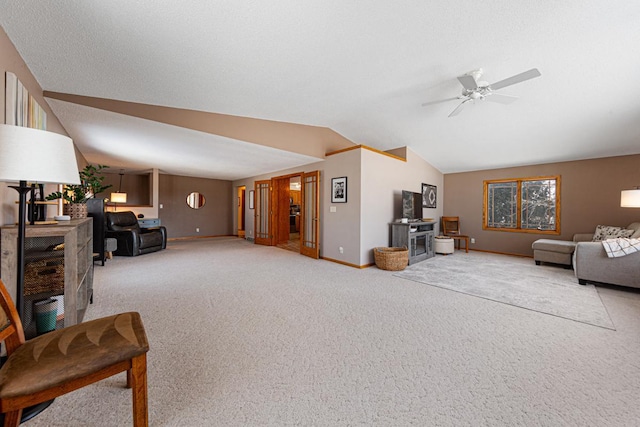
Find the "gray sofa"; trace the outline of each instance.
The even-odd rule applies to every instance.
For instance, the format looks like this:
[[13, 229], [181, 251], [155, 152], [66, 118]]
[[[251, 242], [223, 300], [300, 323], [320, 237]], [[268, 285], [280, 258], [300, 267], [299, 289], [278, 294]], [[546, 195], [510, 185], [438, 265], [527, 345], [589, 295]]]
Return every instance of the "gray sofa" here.
[[[631, 287], [640, 288], [640, 252], [636, 252], [628, 255], [617, 258], [608, 258], [601, 242], [591, 242], [593, 234], [578, 234], [574, 236], [575, 248], [573, 255], [573, 265], [575, 274], [580, 284], [595, 283], [611, 284]], [[640, 222], [630, 224], [627, 228], [636, 230], [630, 238], [640, 238]]]

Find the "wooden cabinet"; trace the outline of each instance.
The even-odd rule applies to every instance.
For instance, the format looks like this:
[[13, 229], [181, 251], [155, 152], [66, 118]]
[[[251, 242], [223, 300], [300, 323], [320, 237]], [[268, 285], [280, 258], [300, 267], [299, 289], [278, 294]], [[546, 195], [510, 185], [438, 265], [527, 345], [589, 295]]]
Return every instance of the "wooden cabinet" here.
[[409, 250], [409, 265], [430, 258], [434, 256], [434, 226], [435, 222], [412, 222], [410, 223], [390, 223], [391, 231], [391, 247], [407, 247]]
[[301, 203], [301, 191], [297, 190], [290, 190], [291, 205], [300, 205]]
[[[50, 225], [27, 225], [25, 237], [25, 282], [23, 302], [23, 325], [27, 339], [35, 337], [35, 319], [33, 305], [35, 301], [53, 297], [58, 300], [58, 327], [73, 325], [82, 321], [87, 307], [92, 298], [93, 286], [93, 218], [77, 219]], [[5, 226], [0, 229], [1, 276], [14, 302], [16, 295], [17, 233], [17, 226]]]

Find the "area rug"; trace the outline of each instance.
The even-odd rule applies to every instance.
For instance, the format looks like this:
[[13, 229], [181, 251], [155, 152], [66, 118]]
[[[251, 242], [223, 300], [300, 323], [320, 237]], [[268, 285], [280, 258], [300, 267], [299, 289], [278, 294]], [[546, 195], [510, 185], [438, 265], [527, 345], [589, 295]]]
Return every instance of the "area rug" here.
[[444, 256], [440, 255], [410, 266], [394, 275], [398, 277], [486, 299], [609, 329], [616, 329], [594, 285], [579, 285], [572, 270], [546, 265], [536, 266], [532, 259], [478, 252], [473, 251], [468, 253], [457, 251], [452, 255]]

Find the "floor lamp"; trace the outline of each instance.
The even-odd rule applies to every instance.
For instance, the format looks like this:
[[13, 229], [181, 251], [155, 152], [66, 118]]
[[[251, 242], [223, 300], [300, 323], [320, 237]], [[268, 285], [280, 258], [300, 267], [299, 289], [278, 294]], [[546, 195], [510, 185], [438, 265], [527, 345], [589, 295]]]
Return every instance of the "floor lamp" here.
[[70, 138], [59, 134], [36, 129], [10, 125], [0, 124], [0, 182], [16, 182], [20, 185], [11, 185], [19, 194], [18, 233], [17, 252], [17, 278], [15, 304], [21, 319], [23, 318], [24, 273], [25, 255], [26, 205], [26, 195], [32, 188], [28, 183], [80, 184], [80, 181], [73, 142]]
[[122, 171], [121, 169], [119, 176], [120, 175], [119, 187], [117, 192], [115, 193], [111, 193], [110, 198], [111, 196], [111, 202], [114, 203], [114, 211], [117, 211], [117, 203], [119, 203], [123, 204], [127, 202], [127, 193], [122, 193], [121, 190], [122, 184], [122, 180], [124, 173], [123, 169]]
[[[25, 236], [26, 230], [26, 195], [32, 188], [28, 183], [80, 184], [80, 180], [73, 143], [71, 139], [62, 135], [46, 131], [12, 125], [0, 124], [0, 182], [18, 183], [18, 185], [9, 185], [19, 193], [18, 231], [17, 244], [17, 274], [15, 302], [19, 317], [23, 320], [24, 302]], [[23, 411], [21, 422], [29, 420], [47, 408], [54, 400], [50, 400], [27, 408]]]

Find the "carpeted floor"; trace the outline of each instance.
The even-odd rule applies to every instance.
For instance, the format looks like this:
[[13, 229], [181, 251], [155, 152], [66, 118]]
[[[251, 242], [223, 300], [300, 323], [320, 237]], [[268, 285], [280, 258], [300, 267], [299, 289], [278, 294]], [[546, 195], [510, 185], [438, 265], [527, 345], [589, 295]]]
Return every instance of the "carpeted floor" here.
[[594, 285], [579, 285], [572, 270], [546, 265], [537, 266], [528, 258], [508, 257], [491, 253], [475, 252], [466, 253], [459, 251], [453, 256], [437, 256], [413, 265], [395, 274], [399, 277], [515, 306], [610, 329], [615, 329]]
[[[282, 249], [257, 246], [239, 239], [223, 238], [173, 242], [164, 251], [132, 258], [117, 257], [95, 268], [95, 299], [87, 314], [91, 318], [134, 309], [142, 313], [151, 346], [148, 358], [149, 413], [151, 426], [341, 426], [364, 425], [391, 426], [419, 425], [448, 426], [625, 426], [638, 425], [640, 385], [640, 294], [616, 289], [599, 288], [599, 293], [617, 330], [605, 329], [398, 278], [374, 267], [362, 270], [320, 260], [313, 260]], [[26, 426], [131, 426], [131, 397], [123, 374], [56, 399], [52, 406]]]

